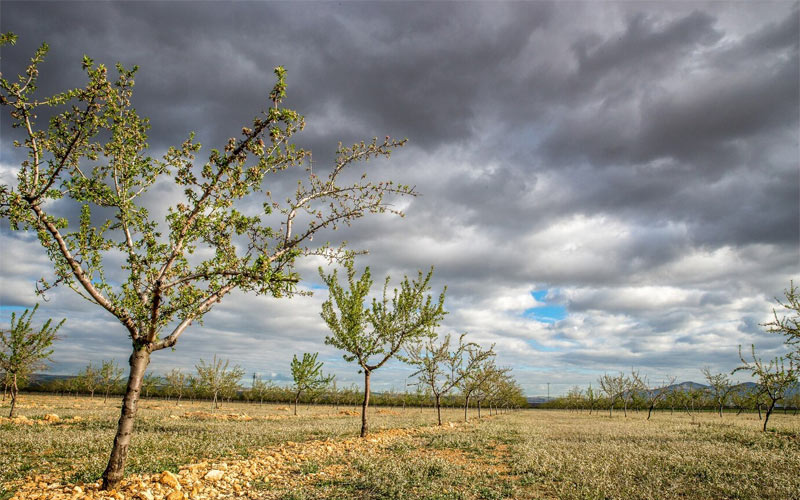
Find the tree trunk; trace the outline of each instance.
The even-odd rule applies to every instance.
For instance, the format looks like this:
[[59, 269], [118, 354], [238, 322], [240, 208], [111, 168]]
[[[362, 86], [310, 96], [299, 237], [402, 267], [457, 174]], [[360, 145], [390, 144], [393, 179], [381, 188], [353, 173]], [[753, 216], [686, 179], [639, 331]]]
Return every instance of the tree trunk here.
[[766, 412], [764, 420], [762, 431], [766, 433], [768, 420], [770, 416], [773, 411], [775, 405], [775, 401], [772, 401]]
[[141, 347], [133, 351], [129, 360], [130, 370], [125, 393], [123, 399], [121, 413], [109, 461], [102, 477], [103, 481], [102, 489], [107, 490], [117, 488], [124, 475], [124, 469], [133, 430], [142, 381], [150, 359], [150, 353], [147, 348]]
[[300, 394], [301, 393], [297, 393], [294, 402], [294, 415], [297, 416], [297, 411]]
[[470, 398], [469, 394], [468, 396], [467, 394], [465, 398], [464, 415], [464, 421], [467, 422], [468, 422], [468, 410]]
[[649, 406], [647, 420], [649, 420], [651, 416], [653, 408], [654, 408], [655, 404], [656, 403], [654, 403]]
[[18, 393], [17, 376], [15, 372], [12, 376], [12, 380], [10, 390], [11, 402], [11, 406], [9, 416], [9, 418], [14, 418], [16, 415], [16, 405]]
[[759, 420], [762, 420], [761, 403], [758, 403], [756, 404], [758, 412]]
[[723, 416], [723, 404], [724, 403], [720, 402], [719, 409], [719, 417], [722, 418]]
[[441, 410], [440, 397], [437, 393], [435, 396], [435, 401], [437, 413], [438, 425], [440, 426], [442, 425], [441, 414]]
[[369, 403], [370, 391], [370, 371], [364, 368], [364, 397], [362, 405], [362, 412], [361, 416], [362, 420], [362, 425], [360, 435], [362, 438], [366, 437], [368, 430], [367, 411]]

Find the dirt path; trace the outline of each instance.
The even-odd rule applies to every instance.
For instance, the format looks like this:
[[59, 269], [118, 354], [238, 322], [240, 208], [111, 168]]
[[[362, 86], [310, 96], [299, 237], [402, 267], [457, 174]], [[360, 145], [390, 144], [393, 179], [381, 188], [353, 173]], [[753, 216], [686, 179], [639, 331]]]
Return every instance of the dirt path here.
[[[122, 499], [157, 500], [231, 499], [264, 499], [272, 491], [298, 487], [329, 476], [344, 473], [342, 463], [348, 463], [358, 457], [381, 453], [382, 449], [400, 439], [425, 433], [450, 432], [461, 426], [451, 425], [406, 429], [394, 429], [378, 432], [365, 439], [355, 437], [342, 440], [318, 440], [299, 443], [287, 442], [282, 445], [254, 451], [249, 459], [205, 461], [180, 467], [178, 474], [169, 472], [147, 475], [130, 475], [124, 479], [118, 490], [99, 491], [100, 482], [68, 484], [57, 474], [38, 474], [25, 480], [12, 481], [4, 485], [6, 490], [17, 490], [9, 500]], [[303, 467], [312, 464], [314, 469], [303, 472]], [[324, 467], [317, 464], [334, 463], [340, 464]]]

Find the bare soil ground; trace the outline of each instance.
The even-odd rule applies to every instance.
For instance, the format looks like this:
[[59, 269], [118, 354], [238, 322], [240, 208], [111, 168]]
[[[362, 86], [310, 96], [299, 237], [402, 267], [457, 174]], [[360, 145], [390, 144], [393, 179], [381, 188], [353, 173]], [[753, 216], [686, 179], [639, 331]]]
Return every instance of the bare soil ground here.
[[372, 411], [373, 432], [368, 439], [357, 438], [360, 420], [352, 407], [303, 407], [296, 418], [286, 406], [236, 403], [213, 411], [207, 402], [192, 404], [147, 400], [142, 403], [127, 470], [128, 474], [119, 491], [100, 492], [97, 481], [107, 459], [119, 410], [117, 400], [103, 404], [101, 399], [22, 395], [21, 420], [0, 422], [0, 499], [77, 499], [81, 498], [158, 499], [247, 498], [252, 499], [369, 498], [426, 499], [565, 498], [797, 498], [800, 491], [800, 416], [776, 414], [771, 432], [762, 433], [757, 415], [669, 414], [659, 412], [648, 422], [644, 413], [631, 412], [628, 417], [540, 410], [518, 411], [464, 423], [462, 410], [446, 410], [444, 427], [437, 427], [432, 409], [377, 408]]

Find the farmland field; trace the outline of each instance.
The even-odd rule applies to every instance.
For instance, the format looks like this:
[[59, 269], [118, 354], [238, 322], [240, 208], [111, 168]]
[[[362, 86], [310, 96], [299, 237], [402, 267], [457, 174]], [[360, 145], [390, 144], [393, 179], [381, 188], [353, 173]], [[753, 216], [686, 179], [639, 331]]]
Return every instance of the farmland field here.
[[[0, 432], [0, 498], [286, 498], [427, 498], [431, 499], [486, 498], [797, 498], [800, 487], [800, 416], [775, 414], [770, 421], [770, 432], [762, 433], [757, 415], [694, 414], [659, 412], [648, 422], [645, 413], [630, 412], [629, 416], [537, 410], [514, 411], [478, 421], [472, 411], [470, 424], [462, 424], [463, 411], [445, 410], [442, 419], [451, 422], [438, 429], [433, 409], [372, 408], [370, 438], [359, 440], [360, 419], [351, 407], [301, 407], [296, 418], [287, 406], [232, 403], [212, 412], [209, 402], [175, 404], [160, 400], [142, 401], [125, 479], [119, 492], [98, 492], [96, 483], [106, 463], [118, 415], [118, 399], [104, 404], [100, 399], [23, 395], [18, 412], [33, 422], [3, 420]], [[5, 415], [8, 408], [5, 402], [0, 414]]]

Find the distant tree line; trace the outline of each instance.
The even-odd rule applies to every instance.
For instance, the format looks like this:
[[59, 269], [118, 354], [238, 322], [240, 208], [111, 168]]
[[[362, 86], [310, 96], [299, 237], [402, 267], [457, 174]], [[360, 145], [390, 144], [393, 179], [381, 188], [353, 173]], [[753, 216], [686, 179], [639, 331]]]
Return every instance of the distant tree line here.
[[[784, 300], [777, 300], [779, 308], [773, 310], [773, 320], [762, 325], [769, 332], [783, 336], [787, 354], [764, 360], [757, 355], [755, 346], [751, 346], [750, 356], [745, 356], [739, 347], [740, 365], [730, 373], [713, 373], [709, 367], [700, 369], [708, 386], [693, 386], [675, 385], [675, 377], [668, 377], [657, 386], [651, 386], [647, 379], [634, 370], [629, 375], [621, 372], [616, 375], [605, 374], [599, 378], [597, 389], [590, 386], [585, 390], [575, 386], [566, 395], [547, 402], [542, 407], [570, 409], [578, 411], [587, 410], [590, 414], [597, 410], [608, 410], [610, 417], [614, 409], [621, 410], [626, 417], [628, 410], [638, 411], [647, 410], [649, 420], [654, 410], [684, 411], [690, 414], [700, 411], [716, 411], [721, 419], [725, 409], [736, 410], [737, 415], [747, 410], [757, 411], [766, 432], [770, 415], [777, 409], [796, 413], [800, 407], [800, 291], [791, 281], [789, 288], [784, 291]], [[728, 376], [741, 371], [748, 372], [756, 381], [752, 384], [734, 384]]]
[[[669, 378], [672, 382], [652, 388], [638, 379], [635, 371], [630, 374], [603, 375], [598, 381], [599, 387], [591, 386], [584, 389], [578, 386], [571, 387], [565, 395], [553, 399], [539, 405], [540, 408], [563, 409], [593, 413], [607, 412], [611, 416], [615, 410], [621, 412], [625, 415], [629, 412], [647, 412], [649, 419], [655, 411], [684, 412], [691, 415], [700, 412], [713, 412], [722, 416], [723, 412], [736, 412], [736, 416], [744, 412], [758, 412], [761, 419], [770, 407], [771, 399], [761, 386], [756, 383], [733, 384], [728, 378], [722, 383], [706, 379], [708, 385], [692, 384], [674, 384], [674, 378]], [[800, 391], [790, 391], [783, 396], [776, 408], [796, 414], [800, 408]], [[717, 376], [727, 374], [711, 374]]]
[[[302, 391], [298, 398], [296, 385], [266, 380], [254, 373], [248, 386], [243, 385], [244, 371], [238, 366], [224, 367], [225, 360], [213, 360], [209, 363], [202, 360], [206, 367], [222, 364], [215, 376], [207, 370], [191, 372], [174, 369], [162, 376], [149, 374], [143, 382], [142, 396], [146, 398], [158, 398], [175, 404], [204, 402], [217, 407], [227, 402], [267, 403], [334, 406], [336, 410], [359, 407], [363, 399], [363, 389], [354, 384], [342, 387], [333, 381], [321, 388]], [[481, 377], [467, 394], [462, 390], [450, 392], [441, 396], [440, 405], [445, 408], [464, 408], [469, 397], [469, 408], [493, 413], [502, 410], [523, 408], [528, 406], [520, 386], [506, 371], [487, 364], [474, 378]], [[120, 368], [116, 376], [104, 378], [102, 366], [117, 366], [112, 360], [100, 362], [100, 366], [89, 364], [76, 375], [30, 383], [24, 389], [29, 392], [42, 392], [65, 396], [80, 395], [99, 398], [124, 394], [125, 387]], [[373, 393], [370, 401], [373, 406], [402, 408], [423, 407], [435, 408], [435, 399], [431, 391], [422, 386], [413, 386], [413, 390], [390, 390]], [[215, 387], [217, 399], [214, 403]]]

